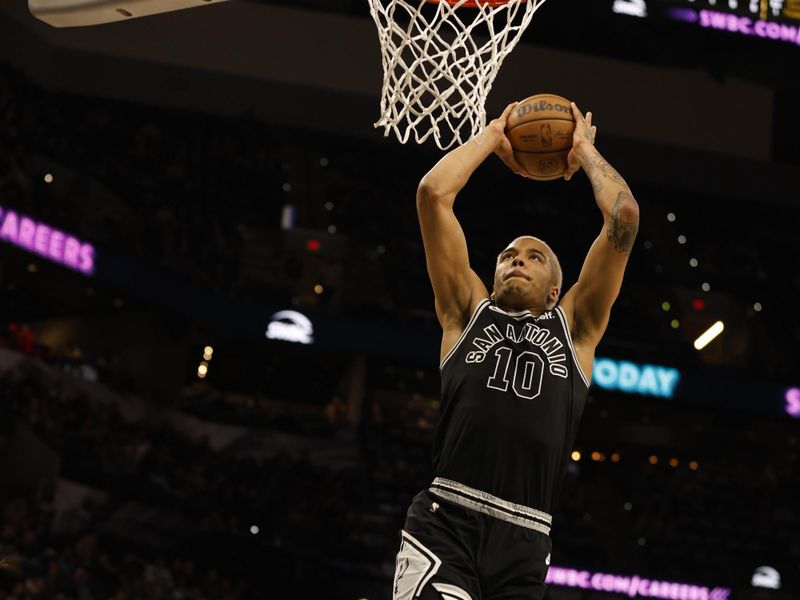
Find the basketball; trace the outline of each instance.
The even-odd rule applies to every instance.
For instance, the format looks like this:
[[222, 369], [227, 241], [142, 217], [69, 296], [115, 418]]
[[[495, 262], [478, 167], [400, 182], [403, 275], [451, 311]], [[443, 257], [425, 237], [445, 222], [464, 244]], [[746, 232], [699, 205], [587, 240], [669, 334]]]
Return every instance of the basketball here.
[[570, 101], [554, 94], [538, 94], [525, 99], [516, 106], [507, 120], [506, 134], [514, 151], [515, 158], [532, 179], [544, 181], [554, 180], [562, 177], [567, 167], [567, 157], [571, 149], [575, 122]]

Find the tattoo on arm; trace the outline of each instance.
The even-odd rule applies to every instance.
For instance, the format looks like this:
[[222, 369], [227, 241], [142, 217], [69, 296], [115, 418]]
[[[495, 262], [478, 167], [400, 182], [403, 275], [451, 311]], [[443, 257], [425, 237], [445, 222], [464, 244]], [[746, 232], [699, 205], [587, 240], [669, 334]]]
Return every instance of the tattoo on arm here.
[[639, 224], [637, 219], [626, 221], [621, 214], [621, 209], [624, 203], [634, 201], [632, 195], [626, 191], [620, 191], [611, 212], [611, 217], [607, 229], [607, 239], [615, 244], [615, 251], [629, 255], [638, 232]]
[[600, 156], [595, 156], [590, 161], [590, 169], [587, 168], [593, 188], [595, 194], [599, 194], [604, 188], [604, 179], [609, 179], [623, 186], [627, 185], [622, 176], [604, 159]]
[[611, 179], [616, 182], [622, 185], [627, 185], [625, 181], [621, 175], [606, 161], [604, 159], [600, 158], [597, 163], [598, 167], [604, 176]]

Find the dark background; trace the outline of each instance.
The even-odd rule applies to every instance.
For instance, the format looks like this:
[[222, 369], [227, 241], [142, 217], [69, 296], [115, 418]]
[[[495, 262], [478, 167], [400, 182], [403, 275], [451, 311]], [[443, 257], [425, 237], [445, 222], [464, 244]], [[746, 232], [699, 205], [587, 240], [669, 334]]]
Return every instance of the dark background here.
[[[433, 144], [403, 146], [375, 129], [382, 73], [376, 31], [365, 2], [233, 2], [89, 28], [55, 29], [37, 20], [16, 0], [0, 6], [0, 206], [74, 234], [97, 247], [97, 270], [90, 278], [3, 242], [0, 250], [2, 353], [0, 592], [6, 598], [389, 598], [399, 531], [409, 500], [430, 481], [430, 444], [438, 416], [438, 334], [413, 200], [418, 180], [442, 154]], [[610, 2], [548, 1], [503, 66], [487, 102], [489, 119], [510, 101], [540, 92], [564, 94], [595, 114], [599, 148], [628, 181], [641, 208], [641, 228], [599, 357], [677, 368], [682, 380], [672, 400], [592, 387], [552, 534], [554, 566], [732, 589], [732, 598], [800, 598], [800, 514], [798, 510], [797, 420], [787, 413], [787, 389], [800, 386], [796, 300], [800, 287], [797, 180], [800, 174], [798, 45], [710, 30], [670, 20], [654, 7], [648, 19], [613, 14]], [[490, 283], [497, 252], [516, 235], [533, 234], [548, 240], [560, 258], [567, 290], [602, 222], [586, 178], [543, 184], [520, 179], [490, 156], [460, 196], [455, 208], [468, 238], [472, 267]], [[315, 328], [312, 345], [267, 340], [265, 333], [274, 312], [291, 309], [307, 315]], [[752, 587], [754, 569], [767, 564], [781, 572], [781, 590]], [[725, 332], [699, 353], [691, 342], [717, 319], [725, 322]], [[611, 594], [552, 586], [550, 598], [612, 598]]]

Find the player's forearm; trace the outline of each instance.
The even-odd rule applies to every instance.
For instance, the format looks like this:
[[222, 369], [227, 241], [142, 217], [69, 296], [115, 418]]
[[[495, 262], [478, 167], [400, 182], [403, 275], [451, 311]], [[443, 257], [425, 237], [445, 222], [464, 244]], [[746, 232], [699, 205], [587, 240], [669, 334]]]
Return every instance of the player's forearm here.
[[638, 223], [638, 205], [635, 200], [628, 185], [621, 175], [608, 163], [593, 146], [586, 150], [582, 160], [582, 166], [590, 180], [594, 191], [596, 201], [606, 220], [612, 217], [614, 213], [622, 211], [635, 214]]
[[586, 150], [586, 155], [582, 157], [582, 166], [592, 184], [596, 201], [603, 214], [605, 227], [608, 239], [614, 243], [616, 249], [621, 252], [629, 253], [639, 229], [639, 207], [628, 185], [622, 177], [602, 156], [593, 146]]
[[503, 134], [498, 132], [493, 128], [487, 127], [483, 133], [449, 152], [423, 177], [420, 183], [420, 192], [426, 196], [452, 202], [477, 168], [496, 148], [499, 140], [497, 136]]

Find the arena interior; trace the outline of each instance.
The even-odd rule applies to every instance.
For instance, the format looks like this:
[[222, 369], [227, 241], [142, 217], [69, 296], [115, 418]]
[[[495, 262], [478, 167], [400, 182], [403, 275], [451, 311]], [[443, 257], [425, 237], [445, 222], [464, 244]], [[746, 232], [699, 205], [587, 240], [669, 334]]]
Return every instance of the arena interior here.
[[[24, 0], [4, 0], [0, 6], [0, 474], [0, 600], [273, 599], [389, 600], [400, 531], [410, 499], [431, 481], [431, 443], [439, 412], [438, 328], [414, 202], [419, 179], [443, 154], [433, 143], [403, 145], [376, 128], [382, 72], [376, 31], [365, 0], [240, 0], [89, 27], [55, 28], [33, 17]], [[486, 104], [491, 119], [509, 102], [541, 91], [561, 94], [594, 113], [598, 148], [624, 173], [641, 208], [641, 226], [608, 331], [597, 353], [593, 382], [554, 523], [548, 597], [553, 600], [676, 599], [788, 600], [800, 598], [800, 318], [800, 194], [800, 5], [792, 0], [548, 0], [500, 71]], [[471, 265], [490, 284], [497, 252], [516, 235], [538, 234], [558, 253], [568, 289], [601, 223], [586, 176], [543, 184], [516, 177], [491, 156], [459, 197], [455, 208], [469, 241]], [[22, 239], [22, 226], [64, 234], [64, 248]], [[725, 330], [700, 351], [694, 339], [719, 320]]]

